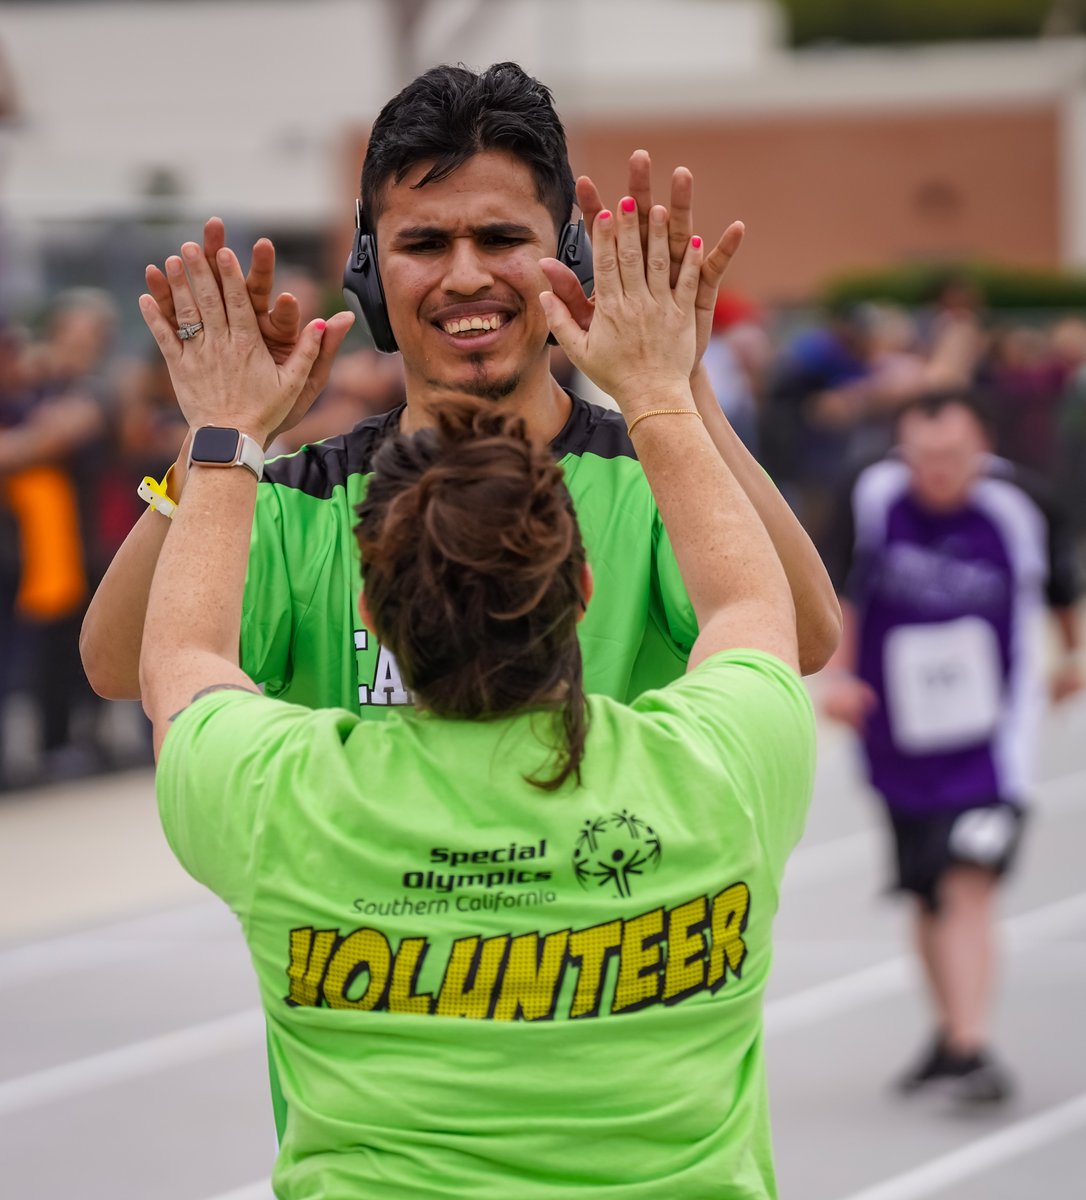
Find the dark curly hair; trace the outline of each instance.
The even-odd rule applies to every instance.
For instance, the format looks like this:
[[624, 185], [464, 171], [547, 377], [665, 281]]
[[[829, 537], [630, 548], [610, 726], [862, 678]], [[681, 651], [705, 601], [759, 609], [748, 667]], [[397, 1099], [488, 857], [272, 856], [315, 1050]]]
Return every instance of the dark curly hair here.
[[557, 233], [569, 221], [575, 194], [564, 129], [554, 107], [550, 90], [513, 62], [503, 62], [478, 73], [461, 66], [437, 66], [420, 75], [384, 106], [372, 127], [362, 171], [361, 193], [368, 230], [374, 232], [388, 181], [401, 182], [413, 165], [429, 161], [433, 164], [416, 188], [447, 178], [475, 154], [491, 150], [507, 151], [525, 163], [533, 175], [538, 199], [552, 215]]
[[546, 445], [529, 440], [523, 420], [458, 402], [441, 410], [434, 428], [389, 437], [379, 448], [356, 530], [367, 602], [377, 636], [395, 655], [405, 682], [424, 707], [441, 716], [486, 719], [538, 708], [550, 709], [556, 716], [555, 771], [549, 778], [529, 777], [529, 781], [546, 790], [558, 789], [571, 775], [579, 781], [587, 724], [577, 623], [586, 602], [583, 594], [584, 548], [562, 472]]

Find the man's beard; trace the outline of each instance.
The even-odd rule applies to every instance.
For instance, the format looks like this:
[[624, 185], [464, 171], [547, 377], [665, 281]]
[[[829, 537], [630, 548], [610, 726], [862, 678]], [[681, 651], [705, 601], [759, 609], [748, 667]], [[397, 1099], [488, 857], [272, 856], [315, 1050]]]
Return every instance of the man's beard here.
[[494, 377], [488, 374], [486, 367], [486, 358], [482, 355], [471, 355], [468, 360], [473, 369], [472, 377], [466, 381], [453, 384], [446, 380], [432, 378], [427, 380], [428, 384], [436, 389], [474, 397], [484, 400], [494, 402], [500, 401], [515, 391], [521, 382], [521, 373], [517, 371], [503, 377]]

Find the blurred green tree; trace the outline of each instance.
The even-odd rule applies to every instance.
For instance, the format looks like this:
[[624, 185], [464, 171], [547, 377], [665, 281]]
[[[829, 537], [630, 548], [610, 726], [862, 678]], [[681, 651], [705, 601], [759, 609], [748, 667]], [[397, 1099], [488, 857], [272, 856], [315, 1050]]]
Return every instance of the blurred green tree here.
[[799, 46], [830, 42], [853, 44], [884, 44], [1036, 37], [1041, 34], [1063, 34], [1081, 32], [1086, 24], [1086, 0], [777, 0], [790, 19], [792, 44]]
[[1081, 310], [1086, 307], [1086, 274], [1073, 270], [1050, 270], [1028, 269], [990, 262], [953, 262], [906, 263], [870, 271], [848, 272], [828, 281], [821, 291], [822, 304], [835, 310], [867, 301], [882, 301], [917, 307], [931, 302], [949, 278], [961, 279], [971, 284], [983, 298], [988, 308], [1011, 310]]

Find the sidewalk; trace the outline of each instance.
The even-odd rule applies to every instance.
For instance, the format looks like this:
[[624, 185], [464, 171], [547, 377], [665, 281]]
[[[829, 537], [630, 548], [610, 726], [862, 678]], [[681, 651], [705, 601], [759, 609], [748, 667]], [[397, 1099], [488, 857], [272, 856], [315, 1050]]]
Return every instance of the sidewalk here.
[[0, 794], [0, 943], [66, 931], [119, 916], [151, 911], [207, 896], [207, 892], [183, 871], [170, 851], [158, 821], [153, 788], [153, 770], [144, 768], [49, 787]]

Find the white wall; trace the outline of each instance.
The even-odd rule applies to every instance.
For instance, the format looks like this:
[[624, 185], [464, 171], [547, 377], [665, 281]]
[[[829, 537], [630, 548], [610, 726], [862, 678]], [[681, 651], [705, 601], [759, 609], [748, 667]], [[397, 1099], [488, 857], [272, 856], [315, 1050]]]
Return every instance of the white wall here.
[[435, 5], [435, 18], [420, 42], [422, 63], [463, 60], [475, 68], [512, 57], [551, 87], [565, 116], [592, 110], [591, 95], [614, 92], [642, 111], [651, 111], [655, 89], [745, 75], [760, 69], [781, 47], [785, 33], [778, 8], [769, 0], [482, 0], [445, 0]]
[[377, 0], [319, 0], [311, 4], [192, 0], [182, 4], [86, 4], [8, 5], [0, 12], [0, 32], [22, 96], [26, 119], [8, 153], [7, 208], [17, 219], [99, 214], [131, 207], [150, 168], [167, 165], [179, 174], [193, 211], [244, 207], [266, 217], [293, 215], [304, 220], [318, 217], [328, 202], [332, 165], [345, 126], [374, 109], [389, 91], [388, 55], [376, 54], [367, 70], [358, 69], [361, 50], [374, 35], [384, 43], [384, 5]]
[[[330, 211], [345, 131], [365, 126], [400, 84], [387, 0], [189, 0], [185, 3], [8, 3], [0, 7], [0, 36], [17, 81], [26, 116], [4, 151], [4, 208], [17, 223], [99, 216], [133, 210], [151, 168], [173, 168], [184, 187], [182, 210], [194, 216], [243, 210], [257, 220], [316, 224]], [[474, 67], [514, 58], [554, 87], [562, 112], [577, 112], [581, 82], [589, 73], [598, 84], [645, 97], [659, 80], [753, 69], [779, 40], [776, 10], [768, 0], [433, 0], [415, 54], [415, 68], [461, 59]]]

